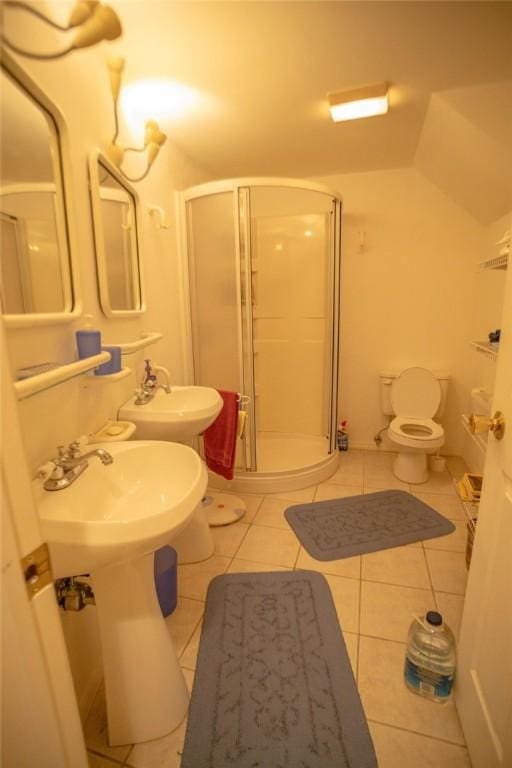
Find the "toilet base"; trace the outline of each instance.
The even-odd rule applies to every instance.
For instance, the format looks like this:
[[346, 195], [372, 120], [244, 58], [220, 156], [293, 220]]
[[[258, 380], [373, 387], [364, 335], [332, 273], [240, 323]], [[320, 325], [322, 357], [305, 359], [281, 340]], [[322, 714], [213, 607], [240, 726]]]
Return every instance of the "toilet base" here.
[[427, 457], [426, 453], [419, 452], [399, 452], [393, 463], [393, 473], [396, 477], [404, 482], [412, 484], [420, 484], [426, 482], [429, 476], [427, 464]]

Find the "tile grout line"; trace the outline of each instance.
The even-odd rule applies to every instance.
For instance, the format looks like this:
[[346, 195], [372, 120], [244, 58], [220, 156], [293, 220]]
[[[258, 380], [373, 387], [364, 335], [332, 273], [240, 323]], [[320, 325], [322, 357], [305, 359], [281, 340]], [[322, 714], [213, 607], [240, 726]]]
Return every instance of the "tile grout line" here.
[[356, 684], [359, 679], [360, 649], [361, 625], [362, 603], [362, 585], [363, 581], [362, 574], [362, 570], [363, 562], [362, 555], [360, 555], [359, 562], [359, 604], [358, 619], [357, 646], [356, 676]]
[[374, 718], [367, 718], [367, 722], [372, 723], [407, 733], [411, 733], [418, 736], [436, 741], [463, 749], [467, 752], [467, 747], [466, 742], [462, 743], [444, 738], [428, 734], [412, 729], [405, 728], [397, 725], [381, 721]]
[[128, 754], [125, 759], [125, 760], [122, 764], [122, 768], [130, 768], [128, 761], [129, 761], [130, 755], [132, 754], [135, 745], [132, 745]]
[[204, 616], [204, 610], [206, 605], [205, 601], [199, 601], [203, 603], [203, 610], [200, 616], [194, 625], [193, 629], [178, 658], [179, 665], [181, 666], [181, 659], [188, 647], [197, 629], [203, 620]]
[[[243, 542], [247, 536], [253, 524], [254, 518], [247, 526], [247, 528], [242, 537], [240, 541], [236, 547], [234, 552], [228, 565], [225, 573], [227, 573], [233, 562], [236, 557], [236, 555], [242, 545]], [[261, 502], [260, 505], [261, 507]]]
[[432, 575], [429, 564], [425, 547], [423, 545], [423, 554], [427, 570], [429, 581], [431, 586], [431, 590], [435, 606], [438, 611], [439, 609], [437, 598], [433, 583]]
[[114, 764], [117, 766], [123, 766], [131, 753], [134, 745], [125, 745], [129, 747], [129, 751], [127, 756], [123, 760], [119, 760], [116, 758], [99, 751], [99, 747], [95, 746], [90, 748], [86, 743], [85, 745], [86, 749], [86, 753], [90, 753], [95, 756], [110, 760]]
[[299, 540], [299, 546], [297, 554], [293, 565], [292, 570], [297, 570], [297, 565], [300, 555], [302, 547], [302, 546]]
[[[359, 564], [359, 611], [358, 622], [357, 645], [357, 654], [356, 673], [355, 678], [359, 689], [360, 664], [361, 652], [360, 654], [361, 640], [361, 622], [362, 600], [363, 563], [363, 558], [361, 553]], [[367, 472], [366, 452], [364, 452], [362, 457], [363, 495], [366, 485], [366, 470]]]
[[[373, 584], [377, 584], [389, 587], [396, 587], [406, 589], [412, 589], [427, 592], [431, 591], [460, 598], [464, 598], [464, 594], [440, 589], [434, 590], [431, 586], [427, 587], [415, 586], [415, 585], [384, 581], [368, 578], [364, 578], [360, 580], [366, 582]], [[245, 562], [256, 562], [262, 565], [268, 566], [269, 568], [276, 567], [288, 569], [294, 569], [294, 566], [287, 566], [277, 563], [271, 563], [250, 559], [233, 556], [232, 560], [239, 559]], [[353, 581], [360, 581], [359, 577], [350, 576], [331, 572], [314, 569], [310, 569], [325, 575], [332, 576]], [[190, 597], [186, 595], [178, 595], [180, 597], [204, 603], [205, 601], [195, 597]]]

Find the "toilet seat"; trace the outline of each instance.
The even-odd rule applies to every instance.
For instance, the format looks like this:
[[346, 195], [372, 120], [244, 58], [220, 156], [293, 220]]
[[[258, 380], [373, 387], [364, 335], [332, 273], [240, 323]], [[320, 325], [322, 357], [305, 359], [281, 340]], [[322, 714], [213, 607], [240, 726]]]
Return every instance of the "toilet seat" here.
[[394, 413], [400, 417], [406, 417], [414, 419], [431, 419], [437, 411], [441, 398], [441, 388], [439, 382], [429, 370], [418, 367], [412, 367], [403, 371], [392, 384], [390, 397]]
[[389, 431], [391, 439], [398, 444], [406, 447], [426, 450], [438, 448], [444, 443], [444, 431], [442, 426], [429, 418], [413, 418], [401, 416], [397, 416], [390, 422]]

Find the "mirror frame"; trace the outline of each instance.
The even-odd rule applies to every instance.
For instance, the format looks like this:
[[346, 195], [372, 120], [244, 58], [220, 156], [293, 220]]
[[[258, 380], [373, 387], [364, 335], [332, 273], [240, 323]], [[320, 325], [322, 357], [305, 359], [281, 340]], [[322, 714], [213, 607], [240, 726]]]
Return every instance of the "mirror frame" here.
[[[141, 243], [141, 231], [140, 200], [136, 191], [126, 180], [110, 161], [98, 150], [94, 150], [89, 157], [89, 184], [93, 224], [99, 296], [102, 310], [105, 315], [110, 318], [118, 318], [139, 316], [146, 312], [146, 305]], [[138, 267], [138, 283], [134, 286], [139, 298], [139, 305], [138, 309], [122, 310], [113, 309], [110, 303], [106, 264], [106, 258], [103, 235], [100, 189], [100, 183], [98, 169], [99, 164], [103, 165], [116, 180], [132, 197], [134, 201], [135, 219], [136, 266]]]
[[[6, 328], [51, 325], [71, 322], [82, 316], [83, 311], [76, 256], [77, 250], [77, 241], [71, 191], [71, 167], [69, 134], [64, 116], [53, 102], [40, 87], [11, 56], [8, 52], [2, 50], [0, 69], [26, 94], [27, 98], [49, 115], [55, 126], [57, 137], [57, 155], [54, 159], [55, 178], [53, 182], [57, 192], [56, 200], [61, 216], [56, 218], [56, 228], [66, 246], [66, 255], [59, 253], [63, 279], [63, 293], [68, 306], [61, 312], [13, 314], [1, 313]], [[13, 191], [16, 185], [8, 184], [1, 189]], [[20, 183], [19, 188], [26, 185]]]

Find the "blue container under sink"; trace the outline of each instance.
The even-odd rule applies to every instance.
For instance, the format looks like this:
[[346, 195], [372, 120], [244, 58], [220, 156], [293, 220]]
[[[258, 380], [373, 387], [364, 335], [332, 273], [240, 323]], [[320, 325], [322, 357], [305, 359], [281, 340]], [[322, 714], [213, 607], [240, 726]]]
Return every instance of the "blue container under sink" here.
[[167, 617], [175, 610], [177, 603], [177, 553], [171, 546], [165, 546], [155, 551], [154, 557], [154, 574], [155, 586], [158, 599], [163, 616]]

